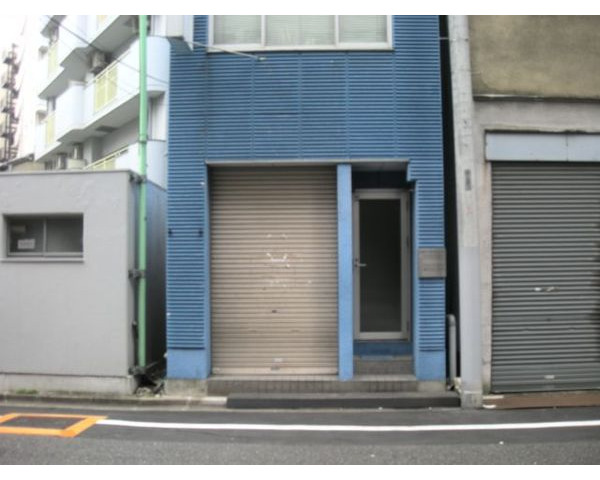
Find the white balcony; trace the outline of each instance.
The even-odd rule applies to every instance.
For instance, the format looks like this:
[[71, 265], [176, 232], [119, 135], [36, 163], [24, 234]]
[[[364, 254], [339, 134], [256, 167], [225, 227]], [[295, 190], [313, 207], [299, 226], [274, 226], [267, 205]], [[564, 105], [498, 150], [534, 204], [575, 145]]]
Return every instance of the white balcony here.
[[56, 29], [56, 24], [61, 22], [65, 15], [41, 15], [39, 18], [39, 26], [41, 34], [47, 37], [50, 31]]
[[[140, 173], [139, 156], [140, 143], [135, 143], [118, 150], [86, 167], [86, 169], [93, 170], [118, 170], [122, 169], [129, 170]], [[147, 142], [147, 179], [166, 189], [167, 182], [166, 141], [161, 141], [151, 140]]]
[[56, 124], [56, 117], [55, 112], [48, 112], [45, 120], [36, 126], [36, 133], [35, 137], [36, 139], [34, 151], [34, 156], [36, 160], [39, 159], [43, 161], [50, 159], [48, 158], [42, 158], [46, 152], [52, 151], [53, 152], [57, 150], [60, 146], [56, 138], [56, 132], [55, 128]]
[[48, 47], [45, 57], [47, 76], [42, 79], [39, 96], [43, 98], [55, 97], [63, 91], [70, 80], [83, 80], [88, 69], [88, 60], [86, 54], [87, 45], [84, 35], [86, 16], [78, 16], [68, 15], [62, 20], [58, 35], [58, 39]]
[[[90, 82], [67, 82], [64, 90], [56, 99], [55, 123], [54, 138], [57, 142], [49, 143], [44, 141], [36, 146], [36, 160], [49, 160], [52, 155], [64, 152], [67, 144], [84, 141], [91, 136], [101, 136], [122, 126], [139, 116], [139, 41], [135, 41], [123, 55], [107, 67]], [[148, 37], [147, 54], [147, 91], [150, 98], [163, 94], [168, 90], [170, 47], [167, 39], [160, 37]], [[37, 128], [46, 129], [45, 122]]]
[[113, 52], [120, 46], [124, 44], [130, 39], [137, 34], [135, 28], [136, 16], [128, 15], [90, 15], [86, 17], [87, 27], [87, 39], [94, 47], [104, 52]]

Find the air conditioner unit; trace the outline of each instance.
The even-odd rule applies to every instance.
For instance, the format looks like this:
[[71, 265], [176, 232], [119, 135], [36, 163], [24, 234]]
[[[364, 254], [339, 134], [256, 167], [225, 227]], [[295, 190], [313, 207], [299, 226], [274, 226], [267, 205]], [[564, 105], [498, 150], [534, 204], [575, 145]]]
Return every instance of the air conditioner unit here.
[[100, 51], [94, 51], [92, 55], [91, 62], [91, 71], [96, 74], [103, 70], [108, 64], [107, 58], [105, 53]]
[[62, 154], [58, 154], [58, 168], [62, 170], [62, 169], [66, 170], [83, 169], [85, 166], [85, 161], [82, 159], [77, 159], [69, 157], [68, 154], [60, 153]]

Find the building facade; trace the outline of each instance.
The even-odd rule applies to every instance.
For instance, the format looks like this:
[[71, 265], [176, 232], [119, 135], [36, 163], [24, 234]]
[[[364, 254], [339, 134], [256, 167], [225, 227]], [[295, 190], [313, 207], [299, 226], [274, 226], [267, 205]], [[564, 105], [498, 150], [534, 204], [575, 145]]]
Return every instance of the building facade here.
[[[138, 170], [139, 76], [139, 42], [137, 32], [137, 16], [125, 15], [70, 16], [55, 15], [41, 17], [41, 31], [48, 41], [47, 50], [42, 59], [46, 72], [38, 94], [47, 104], [46, 117], [38, 124], [35, 158], [49, 169], [87, 168], [92, 169], [127, 169]], [[147, 88], [149, 99], [148, 113], [149, 137], [147, 145], [148, 153], [148, 178], [166, 188], [166, 152], [170, 50], [168, 37], [184, 37], [188, 29], [185, 16], [151, 16], [147, 49]]]
[[[48, 108], [41, 114], [33, 164], [48, 171], [22, 173], [16, 167], [0, 177], [0, 276], [3, 287], [0, 316], [3, 332], [0, 359], [0, 390], [70, 391], [132, 393], [140, 376], [164, 360], [165, 346], [166, 136], [170, 46], [168, 36], [184, 38], [184, 17], [151, 17], [147, 46], [148, 128], [147, 155], [147, 179], [133, 172], [139, 171], [138, 146], [140, 54], [136, 16], [43, 16], [40, 28], [48, 43], [41, 58], [44, 72], [40, 95]], [[26, 295], [35, 295], [35, 302], [25, 300]]]
[[597, 47], [599, 17], [555, 16], [452, 17], [454, 98], [459, 232], [462, 237], [461, 280], [461, 351], [462, 379], [467, 388], [467, 404], [480, 404], [482, 394], [593, 389], [600, 388], [600, 319], [598, 315], [600, 222], [600, 168], [600, 90], [597, 82], [600, 51]]
[[167, 294], [167, 375], [169, 379], [201, 379], [232, 376], [329, 376], [345, 381], [358, 377], [357, 361], [372, 358], [408, 359], [411, 374], [420, 382], [446, 383], [445, 266], [443, 162], [439, 29], [439, 17], [376, 16], [194, 16], [194, 45], [172, 42], [170, 86]]
[[[3, 332], [0, 339], [0, 392], [74, 392], [131, 394], [138, 385], [131, 369], [137, 365], [135, 323], [137, 306], [136, 283], [131, 274], [136, 267], [139, 183], [126, 171], [54, 171], [50, 172], [0, 173], [0, 324]], [[165, 339], [164, 269], [166, 194], [162, 188], [148, 182], [148, 248], [151, 253], [146, 271], [148, 287], [147, 306], [147, 363], [163, 360]]]

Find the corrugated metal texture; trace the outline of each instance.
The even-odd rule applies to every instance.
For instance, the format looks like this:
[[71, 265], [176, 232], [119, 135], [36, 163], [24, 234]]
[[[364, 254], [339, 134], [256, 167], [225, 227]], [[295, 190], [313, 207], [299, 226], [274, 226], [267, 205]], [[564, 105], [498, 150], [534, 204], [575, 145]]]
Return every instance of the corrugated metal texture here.
[[333, 168], [250, 168], [232, 169], [224, 168], [211, 170], [211, 287], [213, 372], [219, 374], [246, 373], [305, 374], [337, 372], [337, 218], [336, 173]]
[[[206, 208], [206, 167], [202, 161], [202, 132], [205, 124], [204, 117], [198, 114], [202, 100], [202, 91], [190, 74], [189, 51], [183, 43], [173, 41], [172, 46], [172, 56], [170, 76], [169, 113], [168, 211], [167, 271], [167, 348], [203, 348], [206, 344], [206, 332], [205, 325], [207, 277], [205, 232]], [[202, 28], [201, 22], [196, 22], [196, 28]]]
[[418, 329], [419, 331], [419, 350], [423, 352], [435, 352], [444, 351], [446, 339], [445, 336], [445, 328], [440, 328], [440, 318], [445, 318], [446, 307], [445, 304], [445, 283], [444, 279], [419, 279], [419, 290], [422, 296], [429, 300], [422, 305], [419, 312], [420, 316]]
[[[207, 157], [212, 159], [369, 158], [409, 158], [418, 164], [425, 162], [415, 173], [441, 174], [441, 119], [438, 20], [436, 16], [394, 16], [394, 51], [261, 52], [266, 61], [259, 61], [224, 53], [209, 53], [206, 83]], [[207, 42], [201, 30], [196, 38], [200, 42]]]
[[[444, 242], [442, 139], [438, 16], [393, 16], [394, 49], [389, 51], [267, 52], [260, 54], [268, 59], [261, 62], [227, 53], [209, 53], [197, 46], [191, 54], [173, 53], [169, 149], [169, 213], [179, 214], [184, 225], [188, 206], [181, 202], [186, 194], [199, 196], [200, 175], [186, 173], [194, 161], [202, 162], [208, 159], [240, 160], [335, 158], [410, 158], [409, 179], [418, 182], [418, 227], [415, 233], [416, 247], [440, 247]], [[195, 321], [202, 322], [200, 299], [189, 294], [203, 286], [202, 271], [183, 262], [186, 255], [201, 255], [191, 236], [188, 244], [176, 247], [174, 235], [170, 240], [170, 259], [181, 254], [181, 270], [170, 260], [169, 282], [194, 283], [176, 299], [171, 295], [169, 324], [178, 329]], [[207, 44], [207, 16], [196, 16], [195, 21], [195, 40]], [[198, 210], [190, 209], [190, 233], [198, 226], [203, 200], [199, 197]], [[418, 299], [422, 310], [427, 311], [433, 299], [426, 296], [438, 292], [425, 289]], [[437, 317], [437, 334], [443, 334], [444, 315]]]
[[493, 308], [492, 331], [492, 388], [496, 391], [516, 391], [591, 388], [600, 388], [600, 164], [505, 163], [495, 162], [493, 167]]

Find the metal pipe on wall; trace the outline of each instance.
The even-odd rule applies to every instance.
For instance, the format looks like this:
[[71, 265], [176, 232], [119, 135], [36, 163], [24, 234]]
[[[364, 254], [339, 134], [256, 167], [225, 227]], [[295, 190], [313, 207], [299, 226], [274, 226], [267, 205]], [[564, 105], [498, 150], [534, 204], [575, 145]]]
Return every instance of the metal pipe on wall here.
[[148, 20], [146, 15], [139, 15], [139, 135], [139, 171], [142, 178], [139, 188], [138, 219], [138, 252], [137, 269], [140, 275], [138, 280], [137, 311], [138, 339], [138, 356], [137, 361], [138, 367], [144, 368], [146, 364], [146, 295], [147, 287], [146, 283], [147, 249], [146, 237], [147, 233], [147, 126], [148, 105], [147, 86], [147, 64], [146, 60], [147, 54], [147, 36]]

